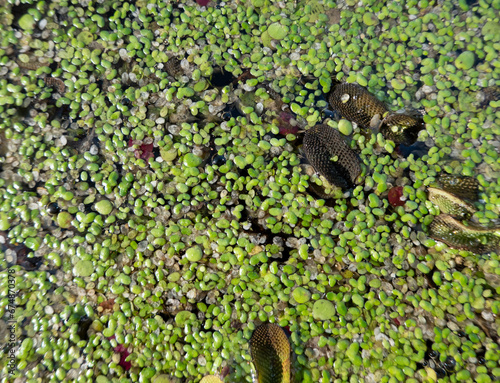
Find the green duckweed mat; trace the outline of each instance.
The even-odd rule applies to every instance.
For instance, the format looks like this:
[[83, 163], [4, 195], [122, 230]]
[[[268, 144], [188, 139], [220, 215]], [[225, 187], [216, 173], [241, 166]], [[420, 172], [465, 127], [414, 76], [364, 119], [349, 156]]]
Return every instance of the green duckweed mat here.
[[[204, 375], [219, 374], [226, 383], [252, 382], [248, 339], [261, 322], [277, 322], [290, 335], [292, 382], [491, 382], [499, 379], [500, 267], [498, 253], [477, 254], [451, 248], [425, 234], [432, 219], [441, 212], [427, 198], [426, 187], [438, 181], [441, 173], [475, 177], [481, 188], [472, 221], [487, 228], [499, 225], [500, 43], [500, 1], [352, 1], [211, 1], [206, 8], [193, 1], [46, 1], [0, 0], [0, 317], [0, 382], [13, 382], [199, 382]], [[361, 84], [392, 110], [414, 110], [424, 115], [425, 127], [413, 147], [397, 147], [374, 129], [362, 129], [326, 110], [332, 79]], [[340, 130], [362, 163], [362, 176], [355, 188], [336, 199], [322, 200], [308, 187], [316, 175], [305, 173], [300, 145], [304, 131], [320, 122]], [[402, 195], [395, 207], [389, 203], [387, 192], [397, 186]]]

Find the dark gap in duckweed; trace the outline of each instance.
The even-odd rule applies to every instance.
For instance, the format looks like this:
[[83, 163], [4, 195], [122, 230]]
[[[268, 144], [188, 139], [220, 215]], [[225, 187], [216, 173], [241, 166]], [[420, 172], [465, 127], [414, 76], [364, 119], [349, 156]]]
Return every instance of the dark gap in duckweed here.
[[90, 327], [93, 322], [93, 320], [86, 315], [84, 315], [79, 319], [78, 323], [78, 327], [77, 334], [80, 338], [82, 340], [89, 340], [88, 331]]
[[26, 14], [27, 14], [28, 10], [34, 7], [33, 4], [27, 4], [21, 3], [16, 5], [12, 5], [10, 11], [13, 17], [12, 24], [14, 26], [20, 29], [21, 28], [19, 24], [19, 19]]
[[232, 103], [230, 104], [226, 104], [225, 108], [219, 113], [221, 117], [224, 121], [228, 121], [232, 119], [230, 118], [244, 117], [244, 115], [239, 109], [236, 104], [237, 103]]
[[[16, 264], [22, 267], [27, 271], [33, 271], [38, 269], [42, 265], [43, 257], [35, 257], [31, 249], [30, 249], [23, 244], [21, 244], [14, 246], [7, 246], [16, 253]], [[32, 254], [31, 258], [29, 255]]]
[[[409, 146], [402, 144], [397, 145], [395, 149], [396, 153], [405, 158], [408, 158], [411, 153], [414, 159], [418, 159], [423, 157], [424, 155], [428, 154], [430, 148], [422, 141], [418, 141]], [[406, 172], [409, 173], [409, 169], [405, 169]]]
[[220, 88], [224, 87], [228, 85], [229, 85], [235, 81], [235, 77], [234, 76], [231, 72], [227, 71], [220, 67], [216, 67], [213, 71], [212, 75], [210, 79], [210, 82], [213, 87]]

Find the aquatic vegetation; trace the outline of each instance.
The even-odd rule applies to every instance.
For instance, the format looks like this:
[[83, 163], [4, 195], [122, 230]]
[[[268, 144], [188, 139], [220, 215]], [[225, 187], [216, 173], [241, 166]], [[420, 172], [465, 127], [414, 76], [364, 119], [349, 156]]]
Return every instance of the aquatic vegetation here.
[[280, 113], [275, 122], [279, 129], [279, 134], [283, 135], [292, 134], [296, 135], [300, 131], [300, 127], [296, 119], [295, 120], [295, 115], [289, 112], [284, 111]]
[[[259, 323], [272, 323], [286, 331], [290, 381], [332, 383], [344, 381], [384, 382], [469, 381], [484, 383], [498, 380], [498, 326], [500, 281], [499, 254], [487, 245], [495, 242], [500, 213], [499, 117], [495, 89], [499, 87], [498, 1], [282, 1], [266, 0], [210, 2], [203, 7], [195, 1], [21, 1], [0, 1], [0, 295], [7, 298], [15, 287], [14, 299], [0, 299], [0, 379], [35, 381], [198, 383], [206, 376], [216, 376], [227, 383], [249, 383], [252, 374], [250, 340]], [[378, 130], [384, 117], [403, 111], [419, 111], [425, 125], [414, 144], [406, 145]], [[468, 200], [476, 209], [469, 222], [455, 216], [438, 226], [442, 211], [429, 198], [429, 186]], [[329, 157], [317, 165], [338, 171], [339, 161], [355, 157], [337, 177], [347, 188], [338, 187], [307, 162], [316, 154]], [[446, 174], [473, 177], [478, 187], [461, 195], [470, 181], [445, 189]], [[335, 112], [328, 96], [345, 88]], [[457, 249], [438, 240], [442, 236], [465, 246]], [[305, 158], [304, 138], [316, 144]], [[317, 125], [331, 129], [309, 137]], [[4, 323], [15, 326], [12, 335]]]

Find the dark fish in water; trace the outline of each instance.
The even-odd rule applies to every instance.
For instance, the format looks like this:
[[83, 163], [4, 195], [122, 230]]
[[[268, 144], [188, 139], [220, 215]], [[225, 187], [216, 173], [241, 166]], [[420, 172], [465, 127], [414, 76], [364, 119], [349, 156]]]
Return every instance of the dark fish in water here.
[[397, 144], [402, 144], [408, 146], [412, 145], [417, 139], [420, 131], [425, 128], [425, 124], [422, 118], [405, 114], [393, 114], [386, 117], [382, 122], [380, 127], [380, 131], [385, 138], [393, 141]]
[[290, 344], [284, 330], [276, 324], [269, 323], [265, 323], [255, 329], [252, 335], [249, 343], [250, 347], [251, 358], [256, 370], [256, 377], [253, 379], [254, 383], [290, 383]]
[[338, 131], [326, 125], [317, 125], [306, 131], [303, 141], [303, 148], [306, 158], [316, 171], [326, 179], [331, 184], [345, 190], [350, 189], [354, 185], [357, 178], [361, 172], [360, 164], [355, 152], [351, 150]]
[[174, 57], [170, 57], [165, 65], [165, 68], [168, 74], [173, 77], [177, 77], [181, 76], [185, 73], [184, 72], [181, 66], [181, 62], [178, 58]]
[[467, 226], [462, 223], [451, 216], [446, 214], [442, 214], [435, 217], [429, 226], [429, 236], [434, 239], [441, 241], [454, 248], [466, 250], [478, 254], [482, 254], [492, 252], [498, 252], [500, 249], [500, 229], [487, 229], [482, 227], [472, 226]]
[[442, 189], [459, 197], [474, 201], [478, 199], [479, 187], [479, 183], [476, 178], [467, 176], [446, 174], [440, 174], [437, 178], [437, 182]]
[[333, 109], [337, 111], [345, 118], [356, 123], [363, 128], [375, 127], [383, 119], [383, 115], [387, 112], [386, 106], [366, 89], [358, 84], [350, 83], [341, 83], [334, 85], [328, 96], [328, 100]]
[[439, 207], [441, 213], [447, 214], [461, 219], [467, 219], [471, 217], [477, 210], [470, 204], [466, 202], [454, 195], [444, 190], [439, 189], [430, 187], [428, 189], [428, 196], [429, 200]]

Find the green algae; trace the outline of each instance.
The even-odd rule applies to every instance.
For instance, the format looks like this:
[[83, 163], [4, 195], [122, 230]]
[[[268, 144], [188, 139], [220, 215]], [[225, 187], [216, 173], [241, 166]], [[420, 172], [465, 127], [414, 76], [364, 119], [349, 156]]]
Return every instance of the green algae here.
[[[494, 144], [498, 115], [496, 101], [482, 103], [483, 90], [498, 84], [495, 4], [483, 1], [471, 6], [445, 1], [436, 9], [433, 2], [348, 3], [252, 1], [252, 5], [232, 2], [200, 8], [192, 1], [170, 4], [101, 2], [88, 7], [66, 1], [30, 4], [28, 9], [2, 3], [1, 29], [0, 128], [0, 262], [14, 251], [18, 264], [13, 267], [18, 293], [16, 314], [18, 346], [23, 344], [17, 377], [62, 381], [77, 373], [81, 381], [145, 381], [158, 379], [196, 382], [227, 367], [230, 382], [250, 380], [248, 339], [259, 322], [273, 321], [290, 328], [296, 380], [329, 382], [350, 380], [415, 381], [437, 376], [433, 368], [418, 369], [428, 352], [427, 343], [440, 352], [439, 364], [451, 355], [458, 364], [446, 379], [486, 381], [497, 374], [494, 364], [498, 360], [491, 317], [498, 314], [498, 254], [480, 256], [449, 248], [421, 232], [437, 213], [424, 192], [442, 170], [479, 176], [484, 204], [475, 215], [484, 225], [498, 219], [498, 170]], [[321, 93], [329, 91], [333, 76], [357, 82], [390, 104], [391, 109], [424, 109], [426, 126], [419, 138], [432, 146], [428, 153], [399, 156], [400, 148], [368, 130], [354, 130], [349, 120], [328, 123], [353, 139], [349, 143], [364, 165], [359, 186], [329, 203], [308, 192], [314, 176], [302, 172], [300, 149], [289, 136], [281, 137], [273, 120], [290, 105], [299, 130], [333, 116], [322, 110]], [[212, 73], [219, 66], [239, 80], [218, 89], [211, 88]], [[386, 198], [389, 188], [404, 185], [405, 206], [392, 207]], [[171, 53], [184, 60], [181, 76], [168, 76], [164, 69]], [[229, 116], [219, 112], [243, 99], [243, 113]], [[45, 77], [61, 79], [65, 88], [61, 98]], [[281, 96], [285, 109], [272, 104], [265, 86]], [[56, 201], [62, 211], [48, 216], [45, 205]], [[83, 314], [93, 321], [88, 331], [82, 330]], [[127, 348], [131, 367], [121, 361]], [[471, 363], [484, 355], [484, 365]], [[302, 132], [292, 134], [299, 144]]]

